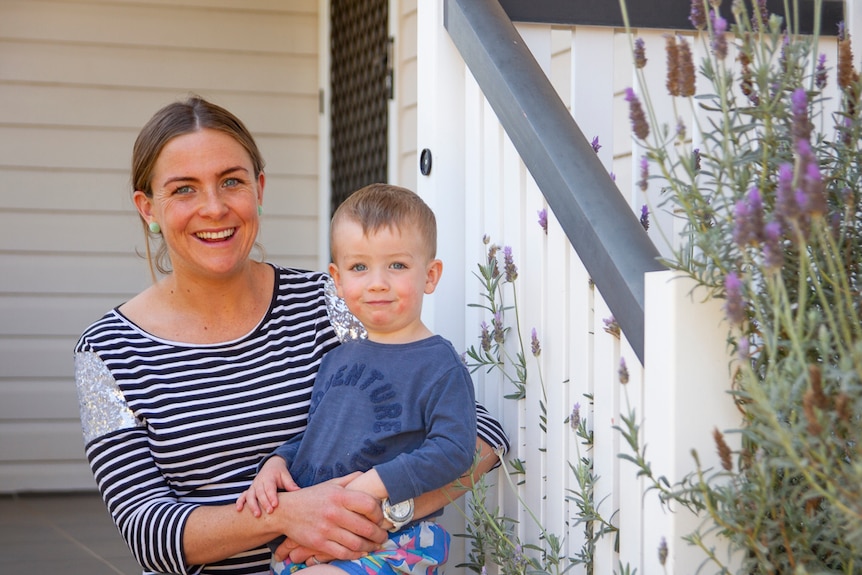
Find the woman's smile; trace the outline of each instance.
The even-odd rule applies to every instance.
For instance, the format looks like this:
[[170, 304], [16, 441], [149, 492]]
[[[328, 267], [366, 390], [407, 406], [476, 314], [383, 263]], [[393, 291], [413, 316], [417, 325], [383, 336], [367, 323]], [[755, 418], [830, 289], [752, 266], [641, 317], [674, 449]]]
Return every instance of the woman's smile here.
[[200, 239], [209, 242], [215, 242], [227, 240], [234, 235], [236, 228], [231, 228], [219, 231], [209, 231], [197, 232], [195, 235]]

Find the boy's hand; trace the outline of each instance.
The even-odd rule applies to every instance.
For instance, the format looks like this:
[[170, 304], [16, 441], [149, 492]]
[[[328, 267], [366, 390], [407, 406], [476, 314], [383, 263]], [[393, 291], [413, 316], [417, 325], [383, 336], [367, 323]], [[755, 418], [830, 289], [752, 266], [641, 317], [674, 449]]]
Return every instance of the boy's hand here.
[[236, 503], [237, 510], [241, 511], [247, 503], [255, 517], [259, 517], [263, 509], [269, 515], [278, 504], [277, 491], [281, 489], [288, 491], [295, 491], [301, 488], [294, 481], [287, 469], [285, 460], [278, 456], [273, 456], [266, 461], [249, 488], [241, 494]]

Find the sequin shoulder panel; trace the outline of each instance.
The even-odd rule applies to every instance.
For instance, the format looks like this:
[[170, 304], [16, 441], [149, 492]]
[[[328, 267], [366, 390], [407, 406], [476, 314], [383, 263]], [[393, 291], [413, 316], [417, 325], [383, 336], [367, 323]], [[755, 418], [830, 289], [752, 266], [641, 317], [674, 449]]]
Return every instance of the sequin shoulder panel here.
[[97, 438], [122, 429], [143, 427], [144, 423], [135, 417], [128, 405], [116, 381], [98, 355], [93, 352], [76, 352], [75, 357], [75, 370], [81, 422], [85, 446]]
[[331, 277], [327, 275], [325, 279], [324, 291], [328, 315], [332, 325], [340, 342], [367, 338], [367, 331], [361, 323], [349, 310], [343, 299], [338, 296], [336, 287]]

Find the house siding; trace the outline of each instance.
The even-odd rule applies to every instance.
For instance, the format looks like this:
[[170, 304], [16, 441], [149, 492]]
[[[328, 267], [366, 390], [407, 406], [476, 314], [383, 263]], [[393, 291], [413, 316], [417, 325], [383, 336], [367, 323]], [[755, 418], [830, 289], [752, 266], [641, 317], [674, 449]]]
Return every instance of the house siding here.
[[390, 169], [390, 181], [415, 191], [419, 174], [417, 144], [417, 76], [419, 72], [417, 64], [417, 42], [418, 14], [416, 0], [393, 1], [391, 11], [397, 15], [393, 33], [395, 41], [395, 87], [393, 104], [394, 118], [390, 118], [390, 146], [394, 153], [389, 155], [394, 169]]
[[78, 335], [91, 322], [150, 283], [146, 262], [136, 254], [143, 252], [144, 238], [128, 190], [131, 147], [138, 130], [157, 108], [195, 92], [236, 112], [256, 136], [268, 165], [261, 238], [268, 261], [314, 269], [319, 262], [318, 173], [318, 1], [314, 0], [122, 1], [5, 1], [0, 4], [0, 448], [0, 493], [93, 489], [94, 484], [83, 457], [71, 352]]

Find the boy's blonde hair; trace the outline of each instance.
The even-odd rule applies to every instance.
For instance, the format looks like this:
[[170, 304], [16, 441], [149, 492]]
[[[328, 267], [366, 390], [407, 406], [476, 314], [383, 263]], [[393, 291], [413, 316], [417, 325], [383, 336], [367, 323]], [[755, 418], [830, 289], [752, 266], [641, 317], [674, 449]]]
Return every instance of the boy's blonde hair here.
[[436, 258], [437, 236], [436, 219], [434, 213], [417, 194], [405, 188], [381, 183], [374, 183], [366, 186], [352, 193], [337, 209], [331, 220], [330, 233], [332, 248], [332, 258], [335, 259], [335, 247], [332, 238], [337, 225], [343, 220], [347, 219], [360, 224], [365, 235], [376, 232], [385, 227], [402, 232], [409, 226], [415, 226], [423, 239], [428, 250], [429, 259]]

